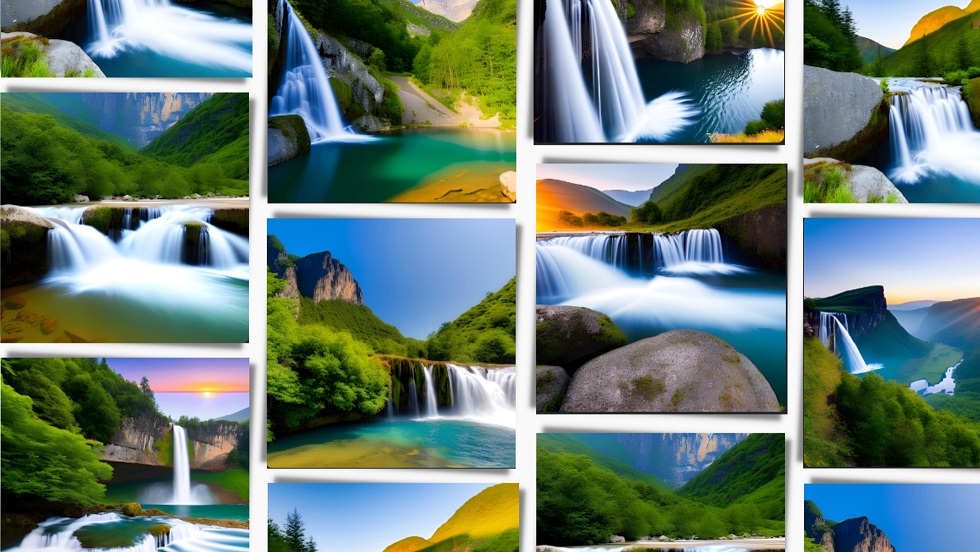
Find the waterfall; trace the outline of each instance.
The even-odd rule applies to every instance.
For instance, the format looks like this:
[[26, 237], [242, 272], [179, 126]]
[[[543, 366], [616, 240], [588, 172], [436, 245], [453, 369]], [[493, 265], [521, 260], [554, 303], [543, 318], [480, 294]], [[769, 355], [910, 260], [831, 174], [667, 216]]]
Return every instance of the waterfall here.
[[681, 93], [672, 92], [646, 104], [625, 31], [611, 2], [607, 0], [549, 0], [546, 7], [541, 39], [542, 69], [538, 104], [544, 111], [539, 140], [557, 142], [632, 142], [641, 139], [664, 140], [691, 123], [691, 119], [699, 113]]
[[[836, 330], [836, 346], [838, 353], [842, 352], [851, 374], [859, 374], [880, 369], [884, 366], [881, 364], [867, 364], [863, 358], [858, 348], [850, 336], [848, 330], [835, 315], [831, 314], [830, 315]], [[821, 317], [821, 337], [825, 333], [823, 329], [823, 317]]]
[[278, 13], [283, 15], [281, 25], [286, 26], [286, 38], [284, 42], [286, 60], [277, 94], [272, 100], [268, 116], [298, 114], [305, 120], [312, 143], [343, 140], [358, 136], [345, 124], [315, 44], [301, 21], [287, 0], [279, 0]]
[[173, 504], [192, 504], [190, 477], [189, 456], [186, 432], [181, 426], [173, 423], [173, 463], [174, 467], [173, 484]]
[[658, 268], [669, 269], [675, 269], [687, 263], [725, 264], [724, 250], [720, 234], [716, 229], [693, 229], [682, 232], [668, 235], [660, 234], [654, 234], [655, 257]]
[[830, 340], [834, 333], [837, 321], [842, 320], [845, 330], [849, 330], [847, 315], [842, 313], [836, 313], [819, 311], [820, 320], [818, 334], [819, 339], [828, 349], [832, 349]]
[[892, 92], [901, 92], [892, 96], [889, 101], [890, 146], [893, 169], [887, 174], [891, 180], [904, 184], [914, 184], [927, 175], [935, 173], [947, 173], [964, 180], [980, 184], [980, 156], [976, 155], [980, 148], [980, 133], [974, 128], [967, 105], [961, 96], [959, 89], [910, 79], [889, 79], [889, 86]]
[[438, 417], [438, 404], [437, 400], [433, 374], [433, 366], [423, 366], [424, 379], [425, 383], [426, 403], [425, 415], [429, 418]]
[[196, 10], [174, 5], [168, 0], [87, 0], [90, 40], [85, 49], [92, 56], [98, 58], [112, 58], [128, 50], [150, 50], [164, 56], [190, 63], [220, 67], [250, 74], [252, 67], [251, 43], [252, 39], [251, 25], [233, 19], [221, 18]]
[[417, 388], [415, 380], [414, 373], [413, 374], [410, 381], [409, 388], [409, 406], [411, 413], [414, 418], [420, 418], [417, 392]]

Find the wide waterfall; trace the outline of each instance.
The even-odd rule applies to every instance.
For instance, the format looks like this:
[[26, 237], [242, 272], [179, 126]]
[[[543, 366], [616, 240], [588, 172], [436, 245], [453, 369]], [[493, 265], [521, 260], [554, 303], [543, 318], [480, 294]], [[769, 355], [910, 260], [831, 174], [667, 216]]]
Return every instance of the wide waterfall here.
[[890, 179], [901, 184], [914, 184], [929, 174], [949, 174], [965, 181], [980, 184], [980, 133], [974, 127], [966, 104], [961, 97], [959, 89], [910, 79], [889, 79], [889, 86], [892, 92], [900, 92], [890, 97], [889, 119], [890, 127], [890, 145], [893, 168], [888, 172]]
[[169, 532], [158, 537], [146, 532], [130, 546], [110, 548], [114, 552], [156, 552], [161, 549], [172, 550], [205, 550], [218, 549], [222, 550], [249, 549], [249, 533], [247, 529], [231, 529], [213, 526], [204, 527], [170, 517], [131, 518], [113, 513], [87, 515], [76, 519], [57, 517], [41, 522], [36, 529], [27, 534], [19, 545], [8, 550], [12, 552], [83, 552], [93, 548], [85, 548], [75, 533], [86, 528], [104, 528], [106, 532], [127, 531], [129, 525], [143, 524], [138, 530], [146, 531], [145, 526], [147, 521], [169, 526]]
[[[849, 330], [846, 324], [846, 315], [826, 312], [820, 312], [820, 320], [819, 337], [825, 346], [830, 347], [832, 337], [834, 346], [838, 353], [843, 355], [851, 374], [860, 374], [881, 369], [883, 364], [867, 364], [858, 348], [849, 334]], [[844, 319], [843, 324], [840, 318]]]
[[87, 0], [90, 38], [86, 51], [95, 58], [112, 58], [126, 51], [150, 50], [163, 56], [193, 64], [224, 68], [251, 74], [252, 62], [251, 48], [252, 38], [252, 26], [233, 19], [216, 17], [200, 11], [172, 4], [170, 0]]
[[[446, 364], [448, 379], [447, 394], [440, 396], [436, 383], [435, 366], [425, 365], [420, 367], [424, 383], [423, 394], [418, 388], [414, 371], [408, 375], [407, 395], [407, 412], [402, 413], [417, 419], [465, 418], [485, 423], [514, 427], [516, 398], [516, 369], [512, 367], [495, 369], [473, 366]], [[394, 415], [400, 414], [398, 407], [389, 399], [388, 409]]]
[[278, 11], [279, 20], [286, 29], [286, 38], [283, 44], [285, 51], [285, 64], [276, 97], [271, 100], [269, 116], [296, 114], [303, 118], [309, 131], [311, 142], [363, 140], [364, 136], [358, 135], [344, 121], [316, 46], [303, 23], [287, 0], [279, 0]]
[[536, 140], [548, 142], [632, 142], [643, 139], [666, 140], [674, 133], [692, 123], [691, 119], [699, 114], [699, 110], [692, 106], [684, 94], [674, 92], [663, 95], [648, 104], [645, 100], [625, 31], [611, 2], [607, 0], [549, 0], [539, 42], [543, 60], [538, 105], [545, 112], [539, 115], [544, 121], [536, 134]]
[[189, 458], [186, 433], [183, 427], [173, 423], [172, 429], [173, 431], [173, 463], [174, 467], [173, 482], [173, 504], [191, 504], [191, 492]]

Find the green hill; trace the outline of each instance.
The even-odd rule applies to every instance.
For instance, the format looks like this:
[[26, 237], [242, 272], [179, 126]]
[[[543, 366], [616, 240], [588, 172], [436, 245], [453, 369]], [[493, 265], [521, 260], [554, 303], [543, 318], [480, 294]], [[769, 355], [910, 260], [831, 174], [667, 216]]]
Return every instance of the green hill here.
[[755, 506], [764, 519], [785, 520], [785, 436], [781, 434], [753, 434], [727, 451], [718, 459], [678, 490], [677, 494], [719, 507], [726, 507], [732, 504], [750, 504]]
[[179, 166], [188, 167], [200, 163], [220, 164], [226, 177], [238, 180], [249, 180], [249, 108], [248, 95], [240, 93], [220, 93], [213, 96], [192, 110], [176, 123], [142, 149], [141, 153]]
[[649, 200], [657, 202], [662, 202], [668, 199], [689, 183], [692, 178], [710, 169], [712, 165], [679, 165], [672, 176], [654, 188], [651, 192]]
[[882, 59], [886, 58], [898, 50], [882, 45], [871, 39], [859, 36], [856, 39], [858, 49], [865, 63], [874, 63], [880, 54]]
[[[427, 29], [431, 32], [436, 30], [453, 31], [458, 28], [458, 24], [440, 15], [428, 11], [417, 6], [409, 0], [379, 0], [383, 3], [389, 6], [398, 13], [402, 15], [406, 22]], [[413, 31], [409, 29], [410, 35]]]
[[327, 300], [316, 302], [306, 297], [301, 297], [298, 322], [302, 324], [318, 324], [332, 329], [349, 333], [356, 339], [368, 345], [377, 353], [413, 356], [406, 348], [408, 341], [395, 326], [386, 323], [375, 315], [371, 309], [365, 305], [357, 305], [341, 299]]
[[516, 321], [516, 277], [496, 292], [487, 294], [481, 302], [467, 310], [453, 321], [444, 323], [437, 331], [430, 335], [427, 343], [429, 360], [507, 364], [515, 363], [516, 347], [515, 341]]
[[485, 489], [465, 502], [453, 515], [434, 532], [431, 538], [425, 539], [416, 536], [403, 539], [385, 548], [385, 552], [467, 552], [471, 551], [502, 552], [517, 552], [519, 545], [519, 491], [517, 483], [503, 483]]
[[538, 433], [537, 438], [537, 445], [551, 452], [583, 455], [588, 457], [597, 465], [610, 471], [623, 478], [650, 484], [669, 492], [673, 491], [671, 486], [657, 476], [639, 471], [626, 463], [603, 454], [596, 451], [574, 434], [566, 433]]
[[132, 151], [134, 147], [121, 136], [103, 130], [85, 120], [71, 116], [65, 113], [36, 93], [7, 93], [2, 96], [2, 105], [18, 112], [50, 115], [62, 126], [71, 129], [88, 138], [106, 141]]
[[890, 76], [941, 76], [954, 70], [965, 70], [971, 67], [980, 66], [980, 31], [973, 28], [974, 23], [980, 20], [980, 12], [973, 12], [948, 22], [924, 36], [908, 43], [884, 61], [886, 74]]

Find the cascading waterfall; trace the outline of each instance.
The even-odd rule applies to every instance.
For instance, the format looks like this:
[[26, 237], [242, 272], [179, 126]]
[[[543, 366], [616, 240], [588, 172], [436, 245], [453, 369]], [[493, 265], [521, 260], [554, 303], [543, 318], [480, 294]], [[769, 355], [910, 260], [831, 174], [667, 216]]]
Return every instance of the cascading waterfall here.
[[87, 0], [91, 40], [85, 50], [95, 58], [112, 58], [127, 50], [150, 50], [164, 56], [190, 63], [225, 68], [246, 73], [251, 73], [252, 58], [251, 53], [252, 32], [251, 25], [233, 19], [221, 18], [196, 10], [171, 4], [170, 0]]
[[51, 518], [38, 524], [38, 527], [25, 536], [20, 545], [7, 550], [11, 552], [84, 552], [92, 549], [83, 547], [82, 542], [75, 536], [75, 532], [86, 527], [113, 524], [143, 523], [148, 521], [171, 526], [168, 534], [155, 537], [148, 533], [138, 538], [132, 546], [111, 548], [111, 552], [155, 552], [164, 547], [175, 550], [219, 550], [248, 549], [249, 541], [249, 530], [224, 528], [211, 526], [206, 528], [171, 517], [130, 518], [113, 513], [87, 515], [77, 519], [61, 518]]
[[279, 0], [278, 11], [282, 25], [286, 26], [286, 37], [284, 44], [286, 60], [277, 94], [271, 101], [269, 116], [295, 114], [300, 115], [306, 123], [312, 143], [366, 139], [346, 125], [331, 87], [327, 75], [315, 44], [291, 5], [285, 0]]
[[186, 431], [184, 428], [176, 424], [173, 424], [173, 455], [174, 474], [173, 477], [173, 504], [192, 504], [191, 495], [190, 472]]
[[425, 415], [429, 418], [438, 417], [438, 410], [436, 392], [433, 374], [433, 366], [424, 366], [423, 369], [425, 383], [426, 403]]
[[[611, 2], [604, 0], [551, 0], [547, 5], [542, 31], [541, 46], [543, 57], [541, 88], [544, 124], [539, 138], [543, 141], [566, 142], [632, 142], [642, 139], [664, 140], [688, 125], [699, 112], [682, 93], [671, 92], [646, 104], [625, 31]], [[583, 32], [587, 32], [589, 43], [585, 45]], [[590, 56], [583, 61], [583, 51]]]
[[409, 388], [409, 406], [411, 413], [414, 418], [419, 418], [420, 416], [418, 401], [417, 390], [414, 374], [410, 381]]
[[843, 320], [843, 325], [845, 330], [849, 330], [847, 315], [843, 313], [833, 313], [820, 311], [819, 314], [820, 319], [819, 324], [818, 337], [825, 347], [830, 348], [831, 346], [830, 340], [834, 333], [837, 321]]
[[867, 364], [856, 345], [850, 336], [848, 330], [836, 316], [830, 315], [836, 327], [836, 340], [838, 352], [842, 352], [847, 363], [851, 374], [859, 374], [880, 369], [884, 366], [881, 364]]
[[[408, 410], [405, 414], [417, 419], [427, 419], [457, 417], [471, 419], [482, 422], [513, 427], [515, 423], [516, 387], [516, 369], [512, 367], [495, 369], [473, 366], [466, 366], [447, 364], [448, 378], [448, 397], [442, 397], [444, 406], [440, 412], [438, 391], [435, 384], [436, 377], [435, 366], [421, 366], [425, 390], [424, 401], [419, 397], [414, 373], [409, 378], [407, 387]], [[389, 418], [399, 413], [397, 405], [392, 408], [393, 401], [389, 400]], [[419, 406], [424, 402], [424, 409]]]
[[893, 181], [904, 184], [914, 184], [927, 175], [947, 173], [966, 181], [980, 184], [980, 133], [974, 128], [967, 105], [956, 88], [921, 82], [914, 79], [889, 79], [889, 86], [892, 92], [899, 92], [890, 98], [889, 116], [890, 130], [890, 145], [893, 168], [888, 174]]

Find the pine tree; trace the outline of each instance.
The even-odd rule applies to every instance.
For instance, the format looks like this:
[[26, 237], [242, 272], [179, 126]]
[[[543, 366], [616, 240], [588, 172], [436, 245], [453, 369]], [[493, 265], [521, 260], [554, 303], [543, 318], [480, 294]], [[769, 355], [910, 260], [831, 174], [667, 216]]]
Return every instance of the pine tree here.
[[292, 513], [287, 514], [284, 530], [284, 538], [290, 547], [295, 552], [304, 552], [305, 548], [305, 542], [304, 538], [305, 528], [301, 516], [295, 508]]

